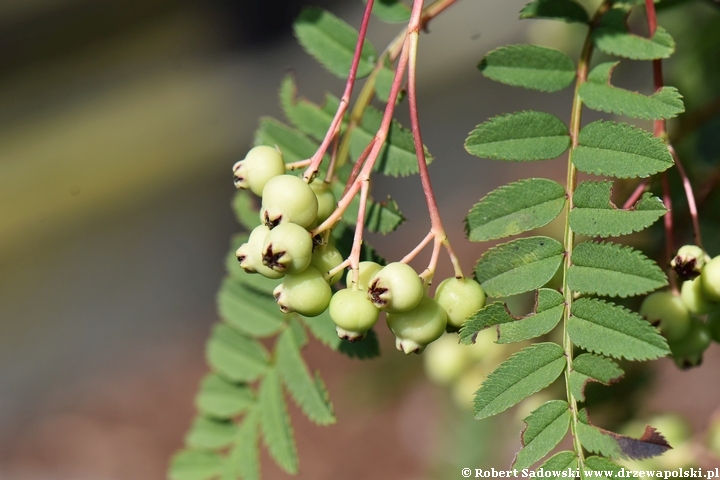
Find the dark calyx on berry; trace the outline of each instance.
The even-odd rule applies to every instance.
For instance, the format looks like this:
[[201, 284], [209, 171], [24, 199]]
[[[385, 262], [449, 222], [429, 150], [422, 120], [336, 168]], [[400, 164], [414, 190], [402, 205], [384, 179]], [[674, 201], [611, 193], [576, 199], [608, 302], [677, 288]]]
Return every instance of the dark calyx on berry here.
[[376, 279], [371, 285], [368, 290], [371, 300], [375, 305], [380, 306], [385, 306], [387, 303], [387, 299], [381, 297], [388, 291], [388, 288], [377, 287], [380, 279]]
[[694, 279], [700, 275], [700, 273], [696, 268], [697, 259], [693, 258], [683, 262], [683, 257], [677, 256], [674, 262], [673, 269], [677, 276], [683, 280], [690, 280]]
[[287, 266], [280, 262], [280, 260], [286, 253], [285, 251], [277, 252], [272, 251], [272, 243], [266, 250], [263, 255], [262, 260], [263, 264], [273, 269], [285, 269]]

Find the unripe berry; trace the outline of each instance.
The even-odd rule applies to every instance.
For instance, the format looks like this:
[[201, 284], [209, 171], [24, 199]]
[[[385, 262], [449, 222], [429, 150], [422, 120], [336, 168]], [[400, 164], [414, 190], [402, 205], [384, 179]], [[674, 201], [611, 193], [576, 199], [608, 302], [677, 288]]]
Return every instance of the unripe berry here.
[[[329, 271], [339, 266], [344, 260], [341, 254], [334, 245], [326, 244], [327, 245], [318, 246], [313, 253], [311, 261], [311, 265], [318, 269], [325, 277]], [[328, 284], [332, 285], [338, 282], [342, 278], [344, 271], [340, 270], [327, 280]]]
[[671, 262], [671, 265], [678, 277], [684, 280], [694, 279], [699, 276], [705, 264], [710, 261], [710, 257], [699, 247], [695, 245], [685, 245], [679, 249], [676, 255]]
[[396, 337], [396, 348], [405, 353], [421, 353], [427, 345], [437, 339], [444, 333], [447, 322], [447, 314], [437, 302], [424, 295], [419, 304], [411, 310], [399, 313], [388, 313], [386, 317], [388, 326]]
[[681, 340], [674, 342], [668, 342], [673, 358], [678, 366], [683, 369], [687, 369], [697, 366], [701, 364], [704, 351], [707, 349], [711, 342], [710, 332], [706, 324], [700, 320], [693, 317], [688, 332]]
[[285, 165], [281, 153], [274, 148], [267, 146], [257, 146], [250, 150], [244, 160], [236, 163], [233, 167], [233, 178], [236, 188], [249, 189], [255, 194], [261, 196], [266, 183], [272, 178], [281, 175], [285, 173]]
[[670, 341], [676, 341], [682, 339], [687, 333], [690, 326], [690, 313], [680, 297], [673, 295], [671, 292], [664, 291], [653, 293], [647, 296], [643, 302], [640, 309], [640, 315], [642, 316], [652, 324], [657, 326], [663, 335]]
[[284, 223], [271, 230], [267, 235], [263, 243], [262, 252], [262, 263], [276, 272], [286, 274], [297, 274], [309, 267], [312, 256], [313, 242], [311, 235], [302, 227], [293, 223]]
[[276, 287], [273, 293], [282, 313], [296, 312], [307, 317], [318, 316], [326, 310], [330, 301], [332, 294], [331, 288], [324, 279], [322, 274], [315, 267], [308, 267], [300, 273], [292, 275], [286, 275], [282, 283]]
[[467, 351], [470, 347], [458, 344], [458, 338], [454, 335], [446, 335], [441, 337], [430, 345], [429, 345], [424, 354], [424, 364], [426, 373], [431, 380], [442, 385], [449, 385], [470, 365], [471, 359]]
[[270, 231], [265, 225], [260, 225], [251, 232], [247, 243], [245, 243], [238, 248], [236, 252], [236, 256], [242, 269], [249, 273], [258, 273], [268, 278], [275, 279], [281, 278], [283, 274], [273, 270], [262, 263], [262, 249], [264, 241]]
[[681, 293], [681, 297], [685, 305], [690, 312], [696, 314], [705, 314], [719, 307], [718, 305], [709, 301], [705, 296], [702, 286], [701, 278], [698, 277], [692, 280], [687, 280], [682, 284]]
[[320, 224], [326, 220], [335, 210], [337, 205], [335, 197], [328, 183], [316, 180], [309, 185], [316, 195], [318, 202], [317, 224]]
[[448, 317], [448, 326], [456, 328], [460, 328], [462, 324], [476, 312], [485, 306], [485, 301], [486, 297], [481, 285], [474, 280], [466, 278], [447, 278], [438, 285], [435, 295], [435, 299], [446, 312]]
[[364, 291], [348, 289], [344, 289], [335, 293], [330, 301], [329, 310], [330, 317], [336, 325], [336, 330], [340, 338], [346, 339], [352, 342], [365, 338], [368, 331], [374, 326], [378, 319], [379, 311], [367, 297]]
[[371, 300], [379, 309], [392, 313], [408, 312], [416, 307], [423, 300], [424, 290], [423, 283], [413, 268], [406, 264], [398, 262], [393, 262], [384, 267], [373, 276], [368, 287], [368, 294]]
[[262, 192], [262, 206], [260, 212], [260, 220], [271, 229], [280, 224], [293, 223], [305, 228], [310, 227], [316, 220], [318, 209], [318, 202], [314, 192], [301, 178], [291, 175], [280, 175], [269, 180]]
[[[375, 274], [383, 268], [380, 264], [370, 261], [364, 261], [359, 263], [358, 280], [357, 289], [365, 291], [368, 287], [370, 281]], [[351, 269], [346, 276], [346, 284], [349, 289], [353, 287], [353, 273]]]
[[708, 262], [702, 269], [701, 278], [703, 290], [707, 299], [713, 302], [720, 302], [720, 256], [717, 256]]

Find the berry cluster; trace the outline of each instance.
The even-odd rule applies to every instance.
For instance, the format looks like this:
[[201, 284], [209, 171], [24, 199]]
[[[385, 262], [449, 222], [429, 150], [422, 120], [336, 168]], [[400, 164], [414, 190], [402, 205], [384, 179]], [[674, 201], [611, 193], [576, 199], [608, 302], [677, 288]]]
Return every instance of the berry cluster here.
[[[667, 339], [675, 361], [680, 368], [689, 368], [700, 364], [704, 352], [713, 340], [720, 343], [720, 256], [711, 259], [699, 246], [687, 245], [679, 249], [671, 264], [678, 277], [684, 280], [679, 294], [669, 291], [656, 292], [646, 297], [639, 311], [647, 320], [656, 325]], [[703, 315], [707, 315], [705, 321], [698, 317]]]
[[249, 273], [257, 273], [272, 279], [284, 279], [274, 290], [275, 299], [282, 313], [296, 312], [307, 317], [316, 317], [328, 309], [339, 337], [351, 341], [362, 340], [377, 321], [381, 312], [385, 312], [388, 326], [395, 336], [397, 349], [407, 353], [419, 353], [447, 330], [457, 330], [473, 313], [485, 306], [485, 295], [478, 282], [463, 277], [446, 279], [439, 284], [433, 299], [427, 295], [431, 274], [423, 278], [411, 267], [404, 262], [394, 262], [384, 266], [371, 261], [359, 262], [356, 271], [350, 269], [345, 282], [347, 287], [334, 292], [331, 287], [342, 279], [344, 269], [352, 264], [333, 246], [330, 236], [312, 232], [335, 212], [336, 200], [327, 182], [309, 183], [299, 177], [287, 173], [281, 152], [270, 147], [260, 146], [252, 149], [245, 158], [233, 167], [235, 187], [250, 190], [261, 197], [260, 225], [252, 231], [247, 242], [237, 249], [236, 256], [242, 268]]

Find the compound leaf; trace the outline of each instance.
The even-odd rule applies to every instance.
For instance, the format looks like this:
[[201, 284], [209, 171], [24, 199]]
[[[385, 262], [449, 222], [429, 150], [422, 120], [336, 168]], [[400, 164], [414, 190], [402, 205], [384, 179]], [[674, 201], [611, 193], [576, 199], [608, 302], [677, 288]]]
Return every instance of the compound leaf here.
[[189, 447], [205, 449], [218, 449], [229, 445], [233, 440], [237, 432], [237, 428], [234, 423], [227, 421], [211, 419], [203, 416], [197, 416], [185, 438], [185, 442]]
[[501, 187], [491, 192], [472, 207], [466, 219], [466, 232], [470, 241], [485, 241], [514, 235], [546, 225], [558, 216], [564, 207], [566, 196], [564, 188], [556, 182], [542, 178], [531, 178], [512, 183]]
[[324, 138], [333, 120], [339, 105], [339, 99], [330, 94], [326, 94], [325, 101], [322, 106], [316, 104], [304, 98], [297, 98], [297, 88], [294, 79], [292, 75], [287, 75], [282, 82], [280, 90], [280, 102], [286, 116], [295, 127], [315, 140], [320, 141]]
[[663, 436], [651, 426], [647, 426], [642, 437], [637, 439], [605, 430], [591, 424], [587, 415], [587, 411], [583, 408], [578, 414], [577, 432], [581, 443], [588, 451], [612, 458], [626, 458], [636, 460], [654, 457], [662, 454], [671, 448]]
[[333, 350], [338, 350], [339, 347], [342, 340], [338, 337], [334, 323], [329, 315], [328, 310], [327, 310], [318, 316], [312, 318], [300, 317], [315, 338]]
[[224, 377], [234, 382], [250, 382], [256, 380], [268, 370], [268, 354], [262, 345], [257, 342], [226, 325], [220, 324], [214, 328], [207, 346], [207, 353], [208, 363]]
[[603, 16], [598, 26], [593, 32], [593, 42], [600, 51], [613, 55], [636, 60], [650, 60], [667, 58], [675, 51], [675, 41], [662, 26], [657, 26], [655, 33], [652, 38], [643, 37], [629, 32], [625, 21], [630, 10], [623, 8], [613, 8]]
[[[373, 7], [372, 12], [377, 18], [386, 23], [406, 23], [410, 20], [411, 8], [400, 0], [375, 0]], [[367, 4], [367, 0], [363, 1]]]
[[259, 425], [259, 414], [256, 410], [246, 416], [239, 428], [235, 444], [229, 453], [227, 475], [221, 480], [237, 480], [238, 476], [244, 480], [260, 480]]
[[562, 372], [565, 366], [565, 359], [562, 347], [553, 343], [539, 343], [528, 347], [514, 354], [499, 366], [495, 371], [490, 374], [476, 393], [473, 410], [476, 419], [482, 419], [499, 413], [513, 406], [525, 398], [550, 385]]
[[502, 297], [526, 292], [537, 289], [549, 281], [558, 269], [563, 257], [563, 245], [551, 238], [539, 236], [519, 239], [499, 245], [486, 251], [480, 258], [475, 267], [475, 276], [489, 297]]
[[487, 305], [477, 312], [461, 326], [459, 333], [459, 339], [460, 343], [468, 345], [475, 343], [478, 332], [493, 326], [515, 321], [516, 320], [509, 311], [504, 303], [500, 302], [494, 302]]
[[544, 19], [552, 19], [561, 20], [570, 23], [574, 22], [585, 23], [589, 23], [589, 18], [586, 10], [580, 5], [572, 0], [535, 0], [526, 5], [520, 12], [520, 19], [531, 19], [535, 18]]
[[465, 142], [465, 148], [469, 153], [479, 157], [499, 160], [520, 161], [529, 161], [551, 159], [560, 156], [570, 146], [570, 139], [566, 125], [558, 118], [548, 113], [533, 111], [523, 111], [494, 117], [476, 127], [469, 135]]
[[219, 316], [233, 327], [253, 337], [269, 337], [278, 331], [284, 323], [282, 315], [279, 311], [276, 303], [271, 297], [260, 295], [247, 289], [231, 279], [227, 278], [222, 283], [217, 299]]
[[311, 375], [300, 353], [299, 347], [291, 330], [285, 330], [280, 336], [276, 348], [277, 368], [278, 372], [289, 392], [309, 419], [320, 425], [327, 425], [335, 423], [336, 419], [329, 401], [324, 391], [319, 390], [315, 380]]
[[655, 262], [648, 258], [640, 252], [629, 247], [607, 242], [585, 242], [577, 245], [574, 250], [571, 258], [572, 264], [568, 270], [567, 279], [569, 287], [573, 290], [582, 293], [625, 297], [646, 293], [666, 285], [667, 279], [664, 273]]
[[654, 120], [673, 118], [684, 111], [682, 97], [674, 87], [663, 87], [648, 97], [639, 93], [615, 87], [610, 84], [610, 77], [613, 69], [620, 62], [608, 62], [597, 65], [589, 74], [588, 81], [582, 84], [579, 89], [579, 96], [588, 108], [635, 118]]
[[653, 359], [666, 355], [670, 352], [665, 339], [660, 335], [658, 331], [639, 315], [620, 306], [597, 299], [580, 298], [574, 302], [571, 309], [572, 314], [568, 323], [568, 334], [573, 343], [588, 351], [619, 358], [625, 358], [629, 360], [644, 360]]
[[573, 369], [570, 373], [569, 378], [569, 385], [572, 395], [579, 401], [585, 401], [585, 396], [584, 391], [588, 382], [598, 382], [605, 385], [609, 385], [620, 379], [624, 374], [623, 370], [613, 361], [607, 358], [590, 354], [581, 354], [573, 360]]
[[[572, 471], [576, 470], [578, 462], [577, 455], [574, 451], [562, 451], [554, 455], [541, 465], [544, 475], [551, 472], [567, 472], [569, 468]], [[561, 479], [563, 475], [553, 475], [545, 478]], [[568, 478], [567, 476], [563, 478]]]
[[[293, 26], [295, 34], [303, 48], [330, 72], [340, 78], [347, 78], [352, 62], [358, 38], [358, 32], [345, 22], [329, 12], [315, 7], [310, 7], [302, 11]], [[370, 74], [377, 56], [376, 50], [369, 42], [365, 40], [362, 50], [357, 72], [358, 79]]]
[[361, 341], [351, 342], [342, 340], [337, 350], [351, 358], [364, 359], [370, 359], [380, 356], [380, 351], [379, 342], [376, 333], [372, 329], [367, 332], [366, 338]]
[[[411, 131], [401, 126], [397, 121], [393, 120], [390, 127], [385, 144], [380, 151], [374, 170], [383, 174], [395, 177], [404, 177], [418, 172], [418, 162], [415, 150], [413, 136]], [[383, 113], [373, 107], [367, 107], [361, 122], [353, 131], [351, 136], [350, 149], [351, 156], [355, 159], [359, 157], [372, 140], [381, 125]], [[426, 162], [430, 164], [433, 159], [425, 147]]]
[[571, 417], [568, 402], [559, 400], [552, 400], [542, 405], [531, 413], [524, 421], [526, 426], [521, 435], [523, 447], [516, 455], [512, 465], [514, 469], [526, 469], [549, 453], [564, 437], [569, 427]]
[[649, 193], [645, 193], [641, 199], [633, 206], [628, 209], [618, 209], [611, 201], [612, 181], [587, 181], [581, 183], [577, 188], [573, 196], [573, 208], [569, 215], [570, 226], [574, 232], [588, 236], [599, 236], [603, 237], [623, 235], [642, 230], [655, 222], [667, 212], [661, 200]]
[[551, 289], [542, 288], [537, 291], [535, 313], [529, 315], [512, 322], [509, 322], [498, 325], [498, 338], [497, 343], [502, 344], [518, 342], [541, 336], [551, 331], [558, 323], [562, 317], [564, 310], [564, 299], [560, 293]]
[[223, 419], [230, 419], [242, 413], [252, 406], [255, 400], [252, 391], [245, 385], [234, 384], [215, 374], [209, 374], [203, 380], [198, 394], [195, 400], [196, 405], [199, 411], [208, 416]]
[[535, 45], [522, 44], [501, 47], [488, 53], [478, 64], [478, 68], [487, 78], [509, 85], [547, 92], [555, 92], [563, 89], [572, 83], [575, 78], [575, 66], [572, 60], [566, 55], [558, 50]]
[[265, 445], [277, 464], [287, 472], [295, 475], [298, 470], [298, 462], [297, 451], [291, 425], [284, 398], [278, 373], [274, 370], [270, 370], [263, 380], [259, 388], [258, 401], [262, 431]]
[[600, 120], [587, 125], [581, 131], [578, 140], [579, 144], [573, 151], [573, 162], [579, 170], [584, 172], [621, 178], [646, 177], [666, 170], [675, 164], [665, 142], [645, 130], [622, 123], [618, 123]]
[[310, 158], [314, 154], [317, 149], [318, 145], [303, 133], [286, 125], [275, 119], [268, 117], [263, 117], [260, 121], [259, 127], [255, 134], [255, 145], [265, 145], [279, 148], [286, 162], [294, 162]]
[[183, 450], [174, 455], [170, 463], [169, 474], [170, 480], [208, 480], [217, 478], [223, 471], [224, 460], [217, 453], [198, 450], [189, 449]]
[[396, 201], [389, 196], [382, 202], [373, 201], [368, 203], [365, 219], [365, 225], [370, 232], [379, 233], [384, 235], [395, 231], [399, 225], [406, 220], [400, 211]]

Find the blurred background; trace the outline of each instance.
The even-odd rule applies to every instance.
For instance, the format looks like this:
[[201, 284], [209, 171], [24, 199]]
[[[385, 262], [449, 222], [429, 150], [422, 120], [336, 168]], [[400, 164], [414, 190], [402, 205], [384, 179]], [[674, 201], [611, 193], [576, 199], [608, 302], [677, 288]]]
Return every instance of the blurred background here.
[[[229, 206], [233, 193], [230, 168], [251, 147], [258, 116], [281, 116], [276, 91], [285, 73], [294, 71], [301, 94], [319, 102], [326, 89], [339, 96], [344, 86], [307, 56], [292, 38], [291, 21], [305, 4], [305, 0], [3, 0], [0, 4], [0, 478], [4, 480], [164, 479], [169, 458], [180, 446], [194, 414], [193, 397], [206, 368], [203, 350], [210, 326], [216, 321], [215, 299], [231, 234], [240, 231]], [[427, 381], [420, 356], [405, 357], [394, 350], [389, 332], [381, 331], [382, 358], [365, 362], [343, 358], [312, 342], [306, 358], [325, 378], [340, 421], [332, 427], [316, 427], [292, 410], [304, 480], [459, 478], [459, 467], [506, 467], [519, 446], [520, 413], [509, 411], [497, 421], [472, 422], [456, 391]], [[519, 22], [516, 15], [526, 0], [463, 0], [432, 22], [420, 45], [419, 100], [425, 142], [437, 159], [430, 169], [449, 234], [468, 272], [485, 247], [464, 241], [462, 220], [470, 206], [494, 187], [523, 176], [544, 175], [564, 179], [565, 159], [519, 166], [474, 159], [461, 148], [468, 131], [492, 115], [523, 109], [541, 109], [567, 119], [572, 93], [542, 94], [521, 91], [485, 80], [474, 67], [484, 53], [503, 44], [529, 40], [575, 53], [582, 30], [551, 22]], [[643, 385], [645, 400], [637, 403], [640, 417], [670, 410], [684, 415], [695, 434], [704, 435], [708, 419], [720, 403], [719, 350], [714, 344], [702, 367], [681, 374], [668, 359], [656, 362], [631, 385]], [[392, 192], [408, 220], [395, 237], [371, 239], [386, 258], [399, 258], [424, 236], [429, 226], [418, 178], [377, 181], [376, 197]], [[707, 2], [697, 2], [666, 25], [678, 42], [678, 50], [698, 51], [691, 20], [701, 18], [707, 31], [718, 33], [717, 10]], [[696, 55], [707, 76], [683, 80], [702, 94], [689, 98], [697, 105], [717, 94], [713, 68], [705, 63], [717, 51], [709, 47]], [[314, 0], [355, 26], [363, 10], [360, 0]], [[649, 89], [649, 66], [631, 63], [618, 72], [620, 84]], [[708, 172], [717, 165], [717, 123], [701, 144], [706, 150], [697, 174]], [[399, 29], [376, 22], [368, 34], [377, 47], [387, 44]], [[264, 457], [264, 478], [288, 478]], [[466, 380], [463, 392], [473, 392], [478, 376]], [[720, 253], [717, 244], [708, 244], [712, 255]], [[451, 272], [443, 263], [440, 279]], [[654, 246], [652, 237], [636, 240]], [[714, 218], [706, 228], [717, 229]]]

